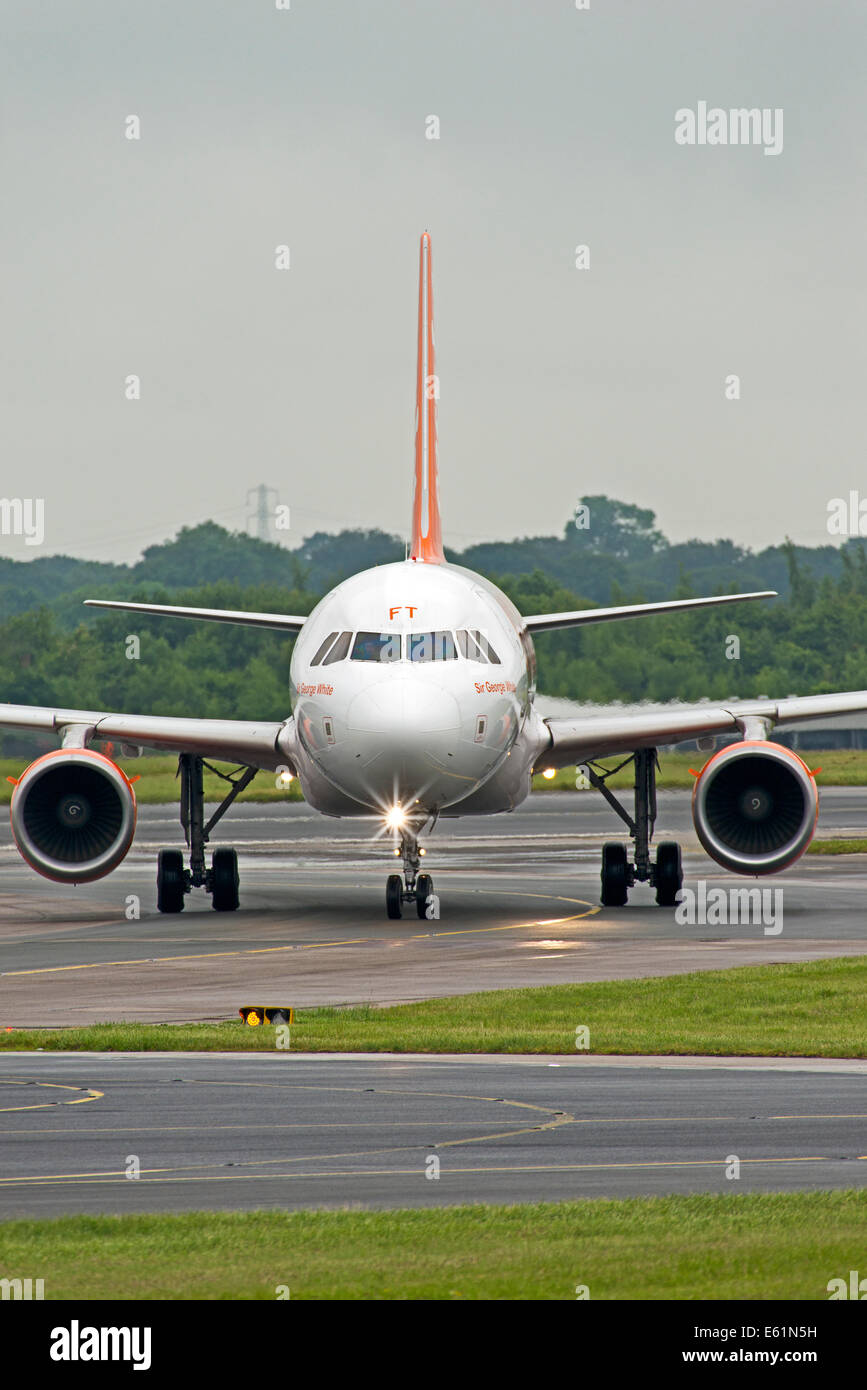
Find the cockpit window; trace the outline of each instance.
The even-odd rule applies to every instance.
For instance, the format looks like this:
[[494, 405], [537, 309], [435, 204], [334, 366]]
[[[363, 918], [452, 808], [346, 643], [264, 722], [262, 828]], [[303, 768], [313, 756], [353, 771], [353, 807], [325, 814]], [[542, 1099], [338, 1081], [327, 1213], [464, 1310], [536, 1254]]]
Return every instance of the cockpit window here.
[[470, 635], [482, 651], [484, 655], [491, 664], [501, 664], [499, 657], [483, 633], [476, 630], [471, 630]]
[[458, 630], [456, 636], [461, 653], [464, 658], [480, 663], [485, 663], [486, 659], [483, 655], [480, 649], [467, 630]]
[[500, 664], [500, 660], [493, 648], [480, 631], [476, 630], [458, 630], [457, 637], [462, 655], [468, 659], [483, 664], [489, 662], [493, 664]]
[[352, 635], [351, 632], [344, 631], [339, 636], [337, 640], [326, 656], [323, 663], [325, 665], [331, 664], [345, 659], [348, 651]]
[[457, 651], [453, 635], [450, 631], [435, 631], [433, 632], [411, 634], [408, 638], [408, 656], [410, 661], [419, 662], [425, 661], [457, 659]]
[[336, 631], [329, 634], [315, 654], [310, 663], [313, 666], [319, 665], [331, 645], [339, 634]]
[[401, 638], [399, 634], [370, 632], [357, 632], [352, 648], [351, 660], [379, 662], [389, 662], [401, 660]]

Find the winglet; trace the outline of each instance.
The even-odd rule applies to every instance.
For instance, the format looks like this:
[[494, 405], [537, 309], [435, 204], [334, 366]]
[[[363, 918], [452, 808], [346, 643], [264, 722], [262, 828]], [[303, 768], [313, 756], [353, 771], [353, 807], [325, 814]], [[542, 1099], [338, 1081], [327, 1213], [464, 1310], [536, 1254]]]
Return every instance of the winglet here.
[[439, 506], [436, 434], [436, 404], [439, 394], [439, 382], [435, 372], [430, 234], [423, 232], [420, 248], [416, 433], [415, 450], [415, 482], [410, 559], [430, 563], [444, 563]]

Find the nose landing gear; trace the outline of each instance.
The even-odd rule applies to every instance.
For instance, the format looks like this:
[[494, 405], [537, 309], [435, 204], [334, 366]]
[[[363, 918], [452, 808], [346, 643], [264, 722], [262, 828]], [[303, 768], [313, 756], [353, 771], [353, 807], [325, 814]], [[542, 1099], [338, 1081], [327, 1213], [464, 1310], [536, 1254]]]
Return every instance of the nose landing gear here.
[[388, 919], [401, 919], [403, 905], [414, 903], [419, 919], [427, 919], [433, 896], [433, 883], [429, 874], [419, 872], [420, 858], [424, 851], [419, 848], [416, 832], [405, 828], [401, 832], [399, 851], [403, 859], [403, 876], [397, 873], [389, 875], [386, 886], [386, 906]]

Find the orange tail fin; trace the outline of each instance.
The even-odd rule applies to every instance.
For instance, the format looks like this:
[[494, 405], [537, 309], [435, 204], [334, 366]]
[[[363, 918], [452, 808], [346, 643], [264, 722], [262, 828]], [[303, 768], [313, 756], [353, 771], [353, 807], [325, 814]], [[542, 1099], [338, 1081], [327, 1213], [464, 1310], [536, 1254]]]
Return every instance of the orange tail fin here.
[[421, 237], [420, 254], [416, 432], [415, 453], [415, 486], [410, 559], [430, 563], [445, 563], [442, 545], [438, 487], [436, 420], [436, 404], [439, 393], [439, 383], [435, 373], [431, 259], [431, 242], [429, 233], [425, 232]]

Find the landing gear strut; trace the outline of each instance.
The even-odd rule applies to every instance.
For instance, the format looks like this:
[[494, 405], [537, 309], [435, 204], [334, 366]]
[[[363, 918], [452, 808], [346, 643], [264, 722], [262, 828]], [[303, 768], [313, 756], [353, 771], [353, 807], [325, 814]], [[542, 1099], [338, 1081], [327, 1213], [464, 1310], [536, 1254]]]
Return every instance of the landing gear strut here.
[[403, 877], [397, 873], [389, 875], [386, 886], [386, 906], [388, 919], [400, 919], [402, 915], [402, 904], [414, 903], [419, 918], [426, 919], [433, 894], [433, 883], [429, 874], [419, 872], [420, 859], [424, 852], [418, 845], [417, 835], [414, 830], [405, 828], [401, 831], [398, 851], [403, 857]]
[[[197, 755], [180, 754], [177, 772], [181, 780], [180, 818], [190, 852], [190, 866], [185, 870], [181, 850], [163, 850], [158, 857], [157, 884], [157, 906], [161, 913], [177, 913], [183, 910], [185, 895], [195, 887], [203, 887], [212, 896], [212, 907], [217, 911], [235, 911], [239, 905], [239, 878], [236, 850], [227, 848], [219, 848], [213, 853], [211, 869], [206, 868], [205, 849], [210, 833], [237, 796], [255, 777], [257, 769], [248, 767], [239, 775], [232, 776], [218, 772]], [[204, 817], [203, 770], [205, 766], [230, 783], [230, 789], [206, 825]]]
[[[620, 842], [608, 842], [602, 848], [601, 901], [604, 906], [621, 906], [626, 903], [629, 888], [637, 882], [647, 882], [656, 888], [656, 902], [662, 906], [674, 906], [683, 881], [680, 845], [672, 841], [661, 842], [658, 847], [655, 864], [651, 862], [650, 846], [657, 812], [656, 795], [656, 772], [658, 765], [656, 749], [638, 750], [615, 768], [599, 773], [590, 764], [585, 768], [588, 779], [625, 823], [634, 842], [634, 863], [628, 863], [627, 848]], [[630, 763], [634, 763], [634, 818], [629, 814], [606, 785], [606, 779]]]

